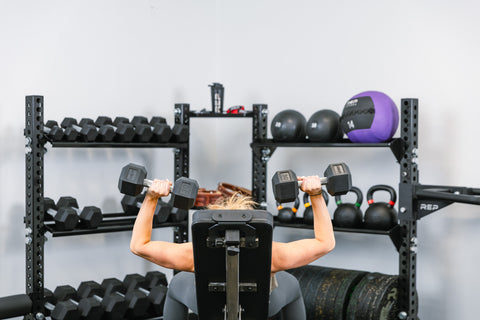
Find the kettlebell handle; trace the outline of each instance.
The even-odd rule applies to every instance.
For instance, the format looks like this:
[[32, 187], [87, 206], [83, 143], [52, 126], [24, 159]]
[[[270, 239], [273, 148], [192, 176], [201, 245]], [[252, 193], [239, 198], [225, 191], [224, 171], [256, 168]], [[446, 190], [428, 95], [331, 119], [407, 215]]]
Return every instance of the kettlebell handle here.
[[[363, 194], [359, 188], [358, 187], [352, 186], [349, 192], [351, 192], [355, 193], [357, 198], [355, 202], [356, 207], [360, 207], [363, 201]], [[336, 195], [335, 198], [335, 199], [337, 206], [341, 204], [342, 204], [341, 197], [340, 195]]]
[[[292, 210], [295, 214], [297, 212], [300, 205], [300, 201], [298, 197], [297, 197], [294, 202], [294, 204], [292, 208]], [[276, 200], [277, 210], [279, 210], [283, 209], [283, 205], [277, 201]]]
[[[311, 205], [309, 198], [310, 198], [308, 193], [305, 192], [303, 196], [303, 202], [305, 207], [307, 207]], [[329, 200], [328, 193], [322, 188], [322, 195], [326, 204], [327, 206], [329, 202]]]
[[374, 202], [373, 197], [373, 193], [377, 191], [387, 191], [390, 195], [390, 201], [388, 202], [388, 206], [392, 209], [395, 204], [397, 199], [397, 195], [395, 190], [393, 187], [386, 185], [374, 185], [368, 189], [366, 197], [368, 204], [370, 205]]

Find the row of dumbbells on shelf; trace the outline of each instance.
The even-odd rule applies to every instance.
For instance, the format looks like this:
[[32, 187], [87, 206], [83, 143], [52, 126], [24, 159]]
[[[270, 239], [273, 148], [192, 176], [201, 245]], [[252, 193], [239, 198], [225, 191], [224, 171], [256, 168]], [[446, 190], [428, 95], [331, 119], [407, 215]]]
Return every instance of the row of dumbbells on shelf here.
[[[396, 194], [395, 189], [387, 185], [374, 185], [368, 189], [366, 198], [369, 205], [363, 214], [361, 207], [363, 200], [363, 193], [358, 187], [352, 186], [348, 192], [354, 193], [356, 198], [354, 203], [343, 202], [340, 195], [335, 195], [335, 202], [337, 206], [333, 214], [332, 222], [335, 227], [340, 228], [344, 228], [382, 230], [389, 230], [398, 223], [398, 216], [394, 207], [396, 200]], [[292, 207], [286, 207], [277, 201], [277, 220], [283, 223], [297, 223], [301, 221], [296, 217], [300, 206], [300, 197], [297, 196]], [[313, 212], [308, 194], [304, 193], [303, 198], [304, 207], [302, 223], [308, 225], [313, 225]], [[379, 191], [386, 191], [390, 198], [388, 202], [375, 202], [373, 198], [373, 194]], [[321, 190], [327, 206], [329, 198], [327, 192]]]
[[189, 135], [188, 126], [183, 124], [175, 124], [172, 128], [168, 125], [165, 118], [157, 116], [152, 117], [150, 121], [145, 117], [141, 116], [134, 116], [131, 121], [124, 117], [116, 117], [113, 121], [110, 117], [100, 116], [95, 120], [83, 117], [78, 123], [76, 119], [69, 117], [64, 118], [60, 125], [55, 120], [49, 120], [44, 124], [43, 131], [48, 139], [53, 142], [74, 142], [78, 141], [87, 142], [154, 142], [165, 143], [169, 142], [180, 143], [187, 142]]
[[84, 319], [89, 320], [112, 319], [142, 319], [162, 316], [164, 304], [168, 289], [168, 283], [164, 273], [157, 271], [150, 271], [144, 276], [137, 273], [126, 275], [123, 281], [116, 278], [104, 279], [101, 284], [95, 281], [82, 281], [77, 289], [69, 285], [58, 286], [53, 292], [45, 288], [44, 295], [46, 316], [50, 316], [53, 320], [73, 320]]
[[[93, 206], [86, 206], [80, 210], [76, 199], [69, 196], [63, 196], [58, 199], [57, 204], [52, 198], [44, 198], [44, 202], [45, 214], [44, 218], [45, 222], [54, 221], [56, 231], [70, 231], [76, 229], [95, 229], [99, 227], [103, 221], [120, 221], [123, 217], [117, 214], [103, 214], [100, 208]], [[180, 222], [186, 220], [188, 215], [188, 210], [180, 208], [173, 207], [172, 203], [159, 200], [155, 209], [154, 224], [160, 224], [168, 222]], [[136, 196], [124, 195], [121, 201], [122, 208], [125, 214], [125, 218], [132, 220], [138, 213], [144, 199], [145, 192]]]

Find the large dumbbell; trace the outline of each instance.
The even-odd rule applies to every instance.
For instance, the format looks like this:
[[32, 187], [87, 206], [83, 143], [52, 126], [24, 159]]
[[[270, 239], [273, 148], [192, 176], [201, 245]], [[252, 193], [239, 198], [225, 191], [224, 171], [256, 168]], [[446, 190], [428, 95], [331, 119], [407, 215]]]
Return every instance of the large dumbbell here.
[[101, 285], [104, 291], [104, 295], [118, 295], [124, 297], [128, 304], [128, 308], [126, 313], [124, 317], [128, 319], [138, 318], [145, 315], [150, 305], [150, 302], [146, 294], [141, 291], [137, 289], [128, 291], [128, 293], [124, 288], [123, 283], [119, 279], [113, 278], [109, 278], [104, 280], [103, 280]]
[[46, 315], [51, 317], [54, 320], [79, 320], [81, 316], [80, 312], [75, 304], [69, 300], [65, 301], [57, 301], [53, 293], [49, 289], [44, 288], [44, 297], [45, 301], [44, 306], [46, 310]]
[[82, 281], [77, 289], [78, 297], [83, 298], [93, 297], [99, 301], [102, 305], [104, 312], [103, 318], [110, 319], [108, 320], [122, 319], [128, 309], [128, 302], [124, 299], [126, 298], [116, 294], [105, 295], [102, 286], [98, 283], [94, 281]]
[[79, 221], [79, 226], [83, 228], [89, 229], [93, 229], [98, 227], [103, 220], [103, 216], [101, 211], [99, 207], [93, 206], [86, 206], [80, 211], [77, 201], [75, 198], [68, 196], [61, 196], [57, 202], [57, 207], [61, 209], [64, 208], [69, 208], [73, 210], [76, 214]]
[[[137, 215], [145, 197], [145, 193], [142, 193], [136, 196], [124, 195], [121, 201], [122, 208], [126, 214], [131, 215]], [[169, 217], [170, 213], [172, 209], [171, 205], [159, 199], [156, 206], [154, 214], [154, 221], [158, 223], [163, 223], [167, 221]]]
[[58, 301], [69, 301], [76, 305], [79, 312], [82, 318], [88, 320], [100, 320], [103, 314], [103, 309], [101, 304], [98, 300], [93, 297], [79, 299], [77, 292], [72, 286], [68, 285], [59, 286], [55, 289], [53, 294]]
[[[149, 125], [141, 124], [135, 125], [131, 124], [134, 126], [135, 132], [134, 140], [140, 142], [149, 142], [151, 139], [153, 135], [151, 128]], [[128, 124], [130, 123], [128, 119], [124, 117], [116, 117], [114, 121], [114, 125], [118, 126], [120, 123], [124, 123]]]
[[139, 124], [149, 125], [151, 129], [153, 135], [153, 139], [158, 142], [168, 142], [172, 135], [172, 131], [170, 127], [166, 122], [165, 118], [159, 117], [153, 117], [149, 124], [147, 117], [142, 116], [134, 116], [131, 122], [134, 126], [141, 125]]
[[[134, 196], [140, 193], [144, 187], [150, 187], [153, 181], [146, 179], [147, 173], [145, 167], [131, 163], [122, 168], [118, 183], [118, 188], [121, 193]], [[173, 207], [184, 209], [189, 209], [193, 207], [198, 191], [199, 186], [197, 181], [184, 177], [182, 177], [176, 180], [171, 191], [171, 203]]]
[[54, 220], [56, 228], [61, 231], [69, 231], [74, 229], [77, 225], [79, 220], [76, 212], [71, 208], [58, 208], [53, 199], [47, 197], [44, 198], [44, 202], [45, 220]]
[[64, 128], [71, 128], [75, 130], [82, 138], [84, 140], [88, 142], [92, 142], [96, 140], [98, 133], [96, 127], [88, 124], [81, 126], [79, 126], [75, 118], [66, 117], [61, 123], [61, 127]]
[[94, 127], [97, 131], [98, 135], [102, 141], [107, 142], [112, 142], [115, 136], [115, 132], [113, 128], [109, 126], [104, 125], [100, 126], [97, 126], [93, 120], [94, 119], [86, 118], [82, 118], [78, 124], [82, 127], [86, 125], [90, 125]]
[[121, 122], [116, 125], [115, 126], [110, 117], [102, 116], [98, 116], [95, 122], [96, 127], [109, 126], [114, 130], [115, 134], [114, 141], [124, 142], [128, 142], [132, 141], [135, 135], [135, 131], [133, 125], [126, 123]]
[[150, 272], [144, 277], [137, 273], [133, 274], [126, 275], [123, 281], [123, 284], [127, 292], [131, 291], [136, 289], [141, 291], [147, 295], [149, 300], [151, 304], [150, 311], [151, 316], [159, 316], [163, 314], [163, 309], [168, 289], [166, 280], [165, 275], [160, 272]]
[[[328, 193], [333, 196], [346, 194], [350, 189], [352, 185], [352, 181], [350, 171], [348, 167], [345, 163], [339, 163], [335, 164], [330, 164], [324, 172], [324, 177], [320, 178], [322, 185], [326, 185]], [[272, 185], [275, 198], [279, 203], [292, 202], [298, 197], [301, 181], [298, 181], [295, 173], [291, 170], [285, 170], [281, 171], [277, 171], [272, 178]]]

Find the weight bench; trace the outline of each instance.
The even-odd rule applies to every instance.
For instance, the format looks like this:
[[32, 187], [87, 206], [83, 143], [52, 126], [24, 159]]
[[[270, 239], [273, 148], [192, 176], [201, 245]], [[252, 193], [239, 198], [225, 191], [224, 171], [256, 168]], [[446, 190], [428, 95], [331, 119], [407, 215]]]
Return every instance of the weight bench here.
[[262, 210], [201, 210], [194, 213], [192, 221], [192, 233], [194, 257], [196, 294], [199, 319], [212, 320], [220, 319], [235, 320], [241, 319], [248, 320], [267, 319], [270, 293], [271, 261], [273, 219], [271, 214]]

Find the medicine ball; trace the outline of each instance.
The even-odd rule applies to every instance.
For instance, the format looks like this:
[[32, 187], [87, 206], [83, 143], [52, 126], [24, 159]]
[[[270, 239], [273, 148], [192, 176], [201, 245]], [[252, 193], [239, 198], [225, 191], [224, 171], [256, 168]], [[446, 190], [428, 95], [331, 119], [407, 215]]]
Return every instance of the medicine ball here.
[[332, 142], [337, 141], [343, 137], [343, 132], [340, 126], [340, 115], [336, 112], [332, 110], [324, 109], [326, 110], [320, 110], [314, 113], [308, 120], [306, 129], [306, 133], [310, 141], [317, 142]]
[[306, 120], [304, 116], [299, 112], [291, 109], [287, 109], [282, 111], [275, 115], [271, 123], [271, 132], [274, 140], [277, 141], [290, 142], [301, 141], [305, 140], [306, 134], [305, 128], [306, 126]]
[[382, 92], [374, 91], [366, 91], [354, 96], [345, 104], [340, 121], [341, 127], [344, 132], [352, 142], [369, 143], [385, 142], [392, 138], [397, 129], [399, 121], [399, 113], [395, 104], [391, 98]]

